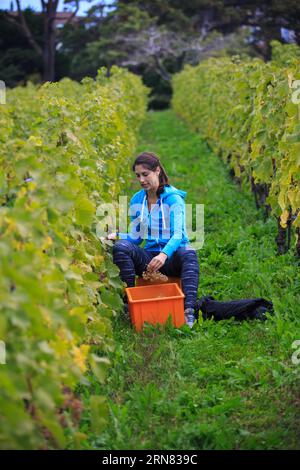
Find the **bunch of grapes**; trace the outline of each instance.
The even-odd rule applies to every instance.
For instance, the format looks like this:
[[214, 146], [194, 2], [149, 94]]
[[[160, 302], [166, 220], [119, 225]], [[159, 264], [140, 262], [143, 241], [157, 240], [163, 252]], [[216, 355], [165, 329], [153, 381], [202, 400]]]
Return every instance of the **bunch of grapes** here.
[[168, 277], [158, 271], [154, 272], [155, 271], [150, 271], [147, 266], [147, 270], [142, 273], [142, 278], [151, 282], [158, 282], [156, 281], [163, 282], [168, 282]]

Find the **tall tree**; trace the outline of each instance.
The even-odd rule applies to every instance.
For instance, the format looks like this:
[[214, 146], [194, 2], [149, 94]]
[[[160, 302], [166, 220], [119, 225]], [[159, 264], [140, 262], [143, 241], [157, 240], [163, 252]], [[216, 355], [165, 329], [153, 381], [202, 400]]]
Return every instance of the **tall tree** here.
[[[8, 87], [12, 87], [24, 82], [29, 78], [34, 81], [38, 81], [42, 74], [42, 62], [40, 57], [35, 50], [24, 38], [23, 34], [21, 34], [15, 24], [7, 21], [4, 11], [0, 11], [0, 78], [4, 80]], [[37, 42], [42, 44], [43, 30], [42, 18], [29, 9], [26, 9], [23, 13], [30, 28], [32, 30]]]
[[256, 27], [257, 39], [265, 40], [267, 43], [274, 37], [281, 37], [281, 27], [294, 31], [297, 42], [300, 43], [300, 4], [299, 0], [248, 0], [163, 0], [118, 0], [118, 4], [134, 5], [144, 11], [147, 11], [151, 17], [157, 17], [157, 24], [164, 24], [171, 29], [182, 28], [184, 24], [188, 25], [200, 33], [203, 38], [212, 30], [216, 30], [224, 34], [233, 32], [242, 26], [251, 26]]
[[[21, 0], [15, 0], [17, 8], [17, 15], [7, 11], [6, 14], [7, 19], [15, 24], [31, 46], [42, 60], [43, 64], [43, 81], [55, 81], [55, 59], [56, 37], [55, 21], [58, 7], [59, 0], [41, 0], [41, 13], [43, 20], [43, 39], [42, 44], [38, 41], [28, 24], [22, 7]], [[64, 4], [72, 5], [74, 9], [67, 22], [71, 22], [74, 17], [77, 13], [79, 8], [80, 0], [64, 0]]]

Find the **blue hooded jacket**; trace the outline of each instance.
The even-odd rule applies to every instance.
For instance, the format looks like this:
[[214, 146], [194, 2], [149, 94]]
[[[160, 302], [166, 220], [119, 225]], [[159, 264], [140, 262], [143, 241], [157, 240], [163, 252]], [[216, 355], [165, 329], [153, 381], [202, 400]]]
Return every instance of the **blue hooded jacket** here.
[[163, 252], [170, 258], [177, 249], [188, 245], [189, 241], [186, 229], [185, 216], [185, 205], [184, 200], [186, 196], [186, 192], [177, 189], [170, 185], [165, 185], [164, 190], [160, 195], [156, 203], [149, 213], [147, 201], [147, 192], [143, 189], [134, 194], [130, 202], [130, 218], [131, 222], [130, 227], [130, 233], [119, 233], [119, 238], [127, 240], [138, 245], [146, 238], [145, 250]]

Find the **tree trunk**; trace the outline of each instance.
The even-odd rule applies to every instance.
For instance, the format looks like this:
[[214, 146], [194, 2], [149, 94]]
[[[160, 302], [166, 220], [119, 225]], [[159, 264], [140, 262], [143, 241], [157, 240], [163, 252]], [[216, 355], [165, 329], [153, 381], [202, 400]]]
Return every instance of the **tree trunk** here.
[[300, 257], [300, 229], [298, 226], [296, 229], [297, 240], [296, 245], [296, 252], [299, 257]]
[[283, 254], [287, 251], [286, 248], [286, 243], [287, 229], [282, 227], [280, 223], [280, 217], [277, 218], [278, 228], [278, 234], [275, 240], [276, 240], [278, 252], [278, 254]]
[[56, 2], [49, 2], [47, 11], [44, 11], [44, 36], [43, 59], [43, 81], [55, 81], [55, 35], [54, 22], [56, 14], [56, 8], [57, 10]]

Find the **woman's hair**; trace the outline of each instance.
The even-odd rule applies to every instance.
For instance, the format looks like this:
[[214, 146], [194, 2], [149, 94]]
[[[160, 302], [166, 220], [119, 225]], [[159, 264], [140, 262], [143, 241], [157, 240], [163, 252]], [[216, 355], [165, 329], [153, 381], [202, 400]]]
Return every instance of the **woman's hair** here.
[[133, 163], [132, 170], [135, 171], [135, 165], [142, 165], [151, 171], [155, 171], [158, 166], [160, 168], [159, 181], [159, 186], [156, 193], [158, 197], [164, 190], [164, 186], [170, 184], [168, 176], [158, 157], [154, 153], [150, 152], [144, 152], [139, 154]]

